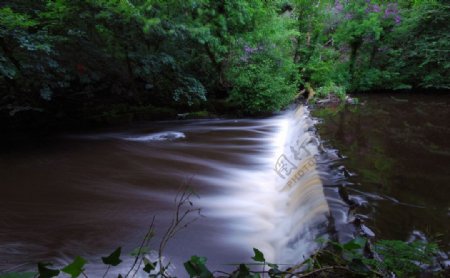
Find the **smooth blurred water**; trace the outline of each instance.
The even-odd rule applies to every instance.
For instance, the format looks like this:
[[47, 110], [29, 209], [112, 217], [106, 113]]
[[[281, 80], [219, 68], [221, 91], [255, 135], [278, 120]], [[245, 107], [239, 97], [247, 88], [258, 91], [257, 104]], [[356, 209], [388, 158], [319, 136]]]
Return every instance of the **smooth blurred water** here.
[[[274, 117], [262, 119], [173, 121], [167, 122], [145, 123], [132, 127], [87, 134], [73, 134], [41, 141], [25, 150], [11, 150], [0, 155], [1, 196], [0, 200], [0, 270], [18, 270], [33, 269], [37, 261], [51, 261], [61, 265], [78, 255], [88, 258], [91, 264], [90, 270], [96, 272], [101, 258], [119, 246], [123, 247], [125, 255], [139, 245], [154, 215], [156, 232], [152, 248], [157, 249], [161, 237], [168, 225], [174, 212], [174, 198], [182, 185], [188, 183], [200, 198], [193, 198], [194, 206], [201, 208], [203, 216], [180, 232], [169, 243], [164, 255], [178, 267], [192, 255], [207, 256], [210, 269], [230, 269], [226, 264], [251, 261], [253, 246], [263, 251], [267, 260], [275, 263], [292, 264], [301, 261], [317, 247], [315, 238], [329, 235], [330, 216], [335, 216], [338, 229], [348, 223], [345, 204], [337, 197], [335, 188], [325, 195], [321, 175], [325, 174], [333, 155], [323, 150], [314, 130], [314, 121], [302, 106]], [[284, 173], [279, 168], [282, 156], [290, 162]], [[174, 269], [173, 273], [182, 273], [181, 269]]]

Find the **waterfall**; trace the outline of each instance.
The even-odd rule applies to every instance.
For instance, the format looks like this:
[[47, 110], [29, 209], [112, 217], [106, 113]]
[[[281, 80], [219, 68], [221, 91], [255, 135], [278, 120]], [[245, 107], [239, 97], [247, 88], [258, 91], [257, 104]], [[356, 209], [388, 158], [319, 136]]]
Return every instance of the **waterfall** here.
[[257, 157], [250, 161], [258, 160], [258, 167], [251, 169], [242, 168], [236, 169], [227, 169], [227, 173], [219, 180], [209, 180], [209, 182], [218, 183], [224, 188], [232, 190], [226, 194], [209, 198], [204, 201], [202, 206], [217, 209], [210, 216], [222, 218], [232, 223], [235, 231], [228, 239], [230, 244], [237, 242], [248, 246], [248, 251], [254, 246], [262, 251], [268, 261], [283, 264], [296, 264], [312, 253], [317, 247], [316, 238], [326, 235], [328, 224], [329, 209], [318, 170], [316, 168], [316, 158], [319, 154], [319, 141], [312, 130], [314, 123], [306, 107], [300, 105], [297, 109], [288, 111], [277, 117], [267, 120], [269, 125], [275, 128], [266, 135], [269, 139], [266, 144], [268, 151], [258, 153]]
[[281, 131], [283, 134], [280, 139], [285, 139], [278, 142], [279, 146], [275, 156], [273, 174], [276, 175], [275, 186], [284, 199], [275, 205], [282, 213], [274, 219], [274, 228], [273, 232], [276, 236], [272, 241], [274, 257], [277, 262], [290, 263], [297, 263], [316, 248], [315, 239], [326, 231], [329, 213], [329, 207], [324, 192], [322, 183], [316, 166], [320, 143], [311, 129], [314, 124], [306, 107], [300, 105], [297, 109], [286, 114]]

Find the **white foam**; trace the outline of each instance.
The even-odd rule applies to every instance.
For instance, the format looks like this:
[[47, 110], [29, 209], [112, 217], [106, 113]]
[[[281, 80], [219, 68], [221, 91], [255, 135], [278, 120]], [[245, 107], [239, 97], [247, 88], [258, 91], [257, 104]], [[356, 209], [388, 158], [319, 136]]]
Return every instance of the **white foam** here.
[[129, 141], [141, 142], [156, 141], [160, 141], [173, 140], [186, 138], [185, 134], [181, 132], [172, 131], [168, 131], [166, 132], [162, 132], [145, 135], [133, 136], [126, 137], [121, 139], [123, 139]]

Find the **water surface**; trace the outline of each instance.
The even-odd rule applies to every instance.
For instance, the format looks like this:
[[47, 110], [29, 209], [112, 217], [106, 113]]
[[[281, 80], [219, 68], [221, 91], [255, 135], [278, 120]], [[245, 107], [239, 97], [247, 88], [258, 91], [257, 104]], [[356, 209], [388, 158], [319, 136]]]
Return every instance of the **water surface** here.
[[378, 238], [407, 240], [413, 238], [431, 237], [441, 241], [443, 248], [450, 251], [450, 99], [448, 94], [394, 94], [368, 95], [357, 95], [362, 105], [349, 105], [317, 109], [312, 113], [322, 120], [317, 128], [327, 147], [336, 149], [346, 158], [341, 160], [335, 168], [339, 168], [343, 174], [351, 177], [342, 182], [355, 203], [361, 205], [355, 212], [375, 233]]
[[[78, 255], [85, 257], [97, 268], [100, 257], [108, 254], [118, 246], [122, 246], [125, 256], [140, 244], [154, 216], [156, 233], [151, 248], [156, 248], [174, 213], [174, 198], [182, 185], [188, 184], [200, 198], [193, 198], [194, 206], [202, 208], [202, 216], [170, 241], [164, 255], [178, 267], [192, 255], [206, 256], [212, 269], [231, 268], [223, 264], [250, 261], [253, 247], [261, 249], [270, 261], [284, 263], [297, 263], [317, 248], [314, 238], [327, 234], [330, 211], [315, 162], [320, 163], [320, 143], [313, 132], [314, 122], [306, 111], [301, 107], [270, 118], [260, 119], [177, 121], [149, 123], [87, 134], [69, 134], [53, 138], [43, 139], [29, 147], [4, 151], [0, 158], [1, 195], [0, 200], [0, 270], [33, 270], [37, 261], [51, 261], [61, 265]], [[291, 160], [292, 167], [285, 177], [274, 171], [281, 155]], [[306, 169], [306, 162], [314, 160]], [[183, 273], [175, 268], [174, 273]]]
[[[435, 238], [440, 240], [443, 248], [449, 251], [450, 183], [450, 127], [448, 123], [450, 99], [444, 95], [361, 95], [360, 104], [313, 109], [313, 116], [301, 106], [272, 117], [260, 119], [230, 119], [150, 122], [91, 133], [69, 134], [36, 140], [27, 138], [32, 144], [2, 150], [0, 157], [0, 271], [35, 270], [36, 261], [50, 261], [63, 265], [79, 254], [90, 261], [89, 271], [101, 274], [100, 259], [119, 246], [123, 246], [124, 258], [139, 245], [154, 216], [156, 233], [150, 248], [157, 249], [160, 240], [174, 213], [174, 199], [181, 186], [188, 184], [200, 198], [193, 198], [194, 207], [202, 208], [202, 216], [170, 241], [164, 256], [178, 267], [192, 255], [207, 256], [210, 269], [230, 269], [229, 263], [250, 261], [253, 247], [261, 249], [269, 260], [276, 263], [295, 264], [315, 250], [317, 237], [334, 237], [344, 242], [359, 232], [354, 220], [361, 220], [366, 233], [385, 239]], [[183, 270], [178, 268], [170, 271], [182, 276]], [[343, 199], [345, 190], [350, 196], [346, 203]]]

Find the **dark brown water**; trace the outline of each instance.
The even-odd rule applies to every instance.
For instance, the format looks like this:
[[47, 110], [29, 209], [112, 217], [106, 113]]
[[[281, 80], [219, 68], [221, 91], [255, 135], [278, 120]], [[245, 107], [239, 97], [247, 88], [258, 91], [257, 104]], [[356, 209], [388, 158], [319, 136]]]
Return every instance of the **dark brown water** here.
[[[299, 140], [306, 143], [302, 147], [311, 157], [319, 155], [318, 140], [312, 140], [314, 134], [308, 131], [315, 123], [302, 108], [269, 119], [208, 120], [147, 123], [137, 126], [89, 134], [73, 134], [43, 140], [31, 145], [5, 151], [0, 156], [1, 193], [0, 198], [0, 270], [33, 270], [37, 261], [50, 261], [63, 265], [79, 254], [90, 261], [89, 271], [99, 274], [100, 257], [108, 254], [118, 246], [122, 246], [128, 263], [133, 259], [126, 255], [139, 245], [153, 217], [156, 216], [156, 235], [150, 248], [157, 249], [161, 237], [169, 223], [174, 212], [174, 199], [180, 187], [187, 181], [201, 198], [193, 198], [194, 205], [202, 208], [203, 217], [182, 231], [169, 242], [165, 256], [178, 267], [193, 255], [207, 256], [211, 269], [226, 269], [225, 264], [250, 261], [253, 247], [261, 249], [272, 262], [295, 263], [316, 248], [315, 238], [327, 231], [329, 209], [318, 172], [313, 166], [302, 170], [304, 152], [296, 162], [289, 147]], [[277, 160], [282, 154], [289, 158], [302, 173], [286, 187], [287, 177], [281, 178], [274, 169]], [[181, 269], [171, 269], [174, 274], [183, 273]]]
[[[211, 269], [228, 269], [224, 264], [250, 261], [253, 247], [261, 249], [268, 259], [276, 263], [296, 263], [317, 248], [314, 238], [335, 235], [342, 240], [348, 239], [354, 231], [352, 222], [357, 217], [380, 238], [407, 240], [412, 237], [431, 237], [441, 234], [442, 245], [449, 250], [450, 186], [450, 127], [448, 123], [450, 98], [446, 96], [408, 95], [404, 96], [374, 95], [360, 97], [363, 105], [318, 109], [313, 112], [319, 124], [302, 108], [288, 111], [278, 116], [265, 119], [207, 120], [148, 123], [90, 134], [72, 134], [45, 139], [18, 148], [3, 150], [0, 157], [0, 271], [25, 270], [35, 269], [36, 261], [51, 261], [63, 265], [79, 254], [89, 260], [88, 272], [101, 273], [100, 259], [119, 246], [123, 246], [125, 265], [133, 259], [126, 255], [139, 245], [154, 215], [156, 232], [151, 248], [155, 249], [174, 212], [174, 198], [182, 184], [188, 182], [201, 198], [193, 199], [195, 206], [201, 207], [203, 216], [170, 241], [164, 256], [179, 268], [170, 270], [176, 274], [183, 273], [181, 266], [191, 255], [207, 256]], [[352, 201], [361, 205], [355, 212], [338, 195], [339, 186], [346, 187]], [[278, 167], [285, 164], [293, 169]]]
[[317, 127], [320, 135], [328, 147], [337, 149], [346, 158], [339, 161], [335, 168], [339, 168], [341, 173], [348, 171], [351, 177], [340, 182], [348, 189], [351, 199], [362, 206], [355, 211], [375, 233], [378, 238], [407, 240], [413, 237], [425, 237], [439, 240], [443, 249], [450, 251], [450, 96], [437, 94], [429, 95], [418, 94], [392, 95], [364, 95], [358, 96], [363, 105], [351, 106], [341, 106], [314, 110], [313, 114], [323, 120]]

